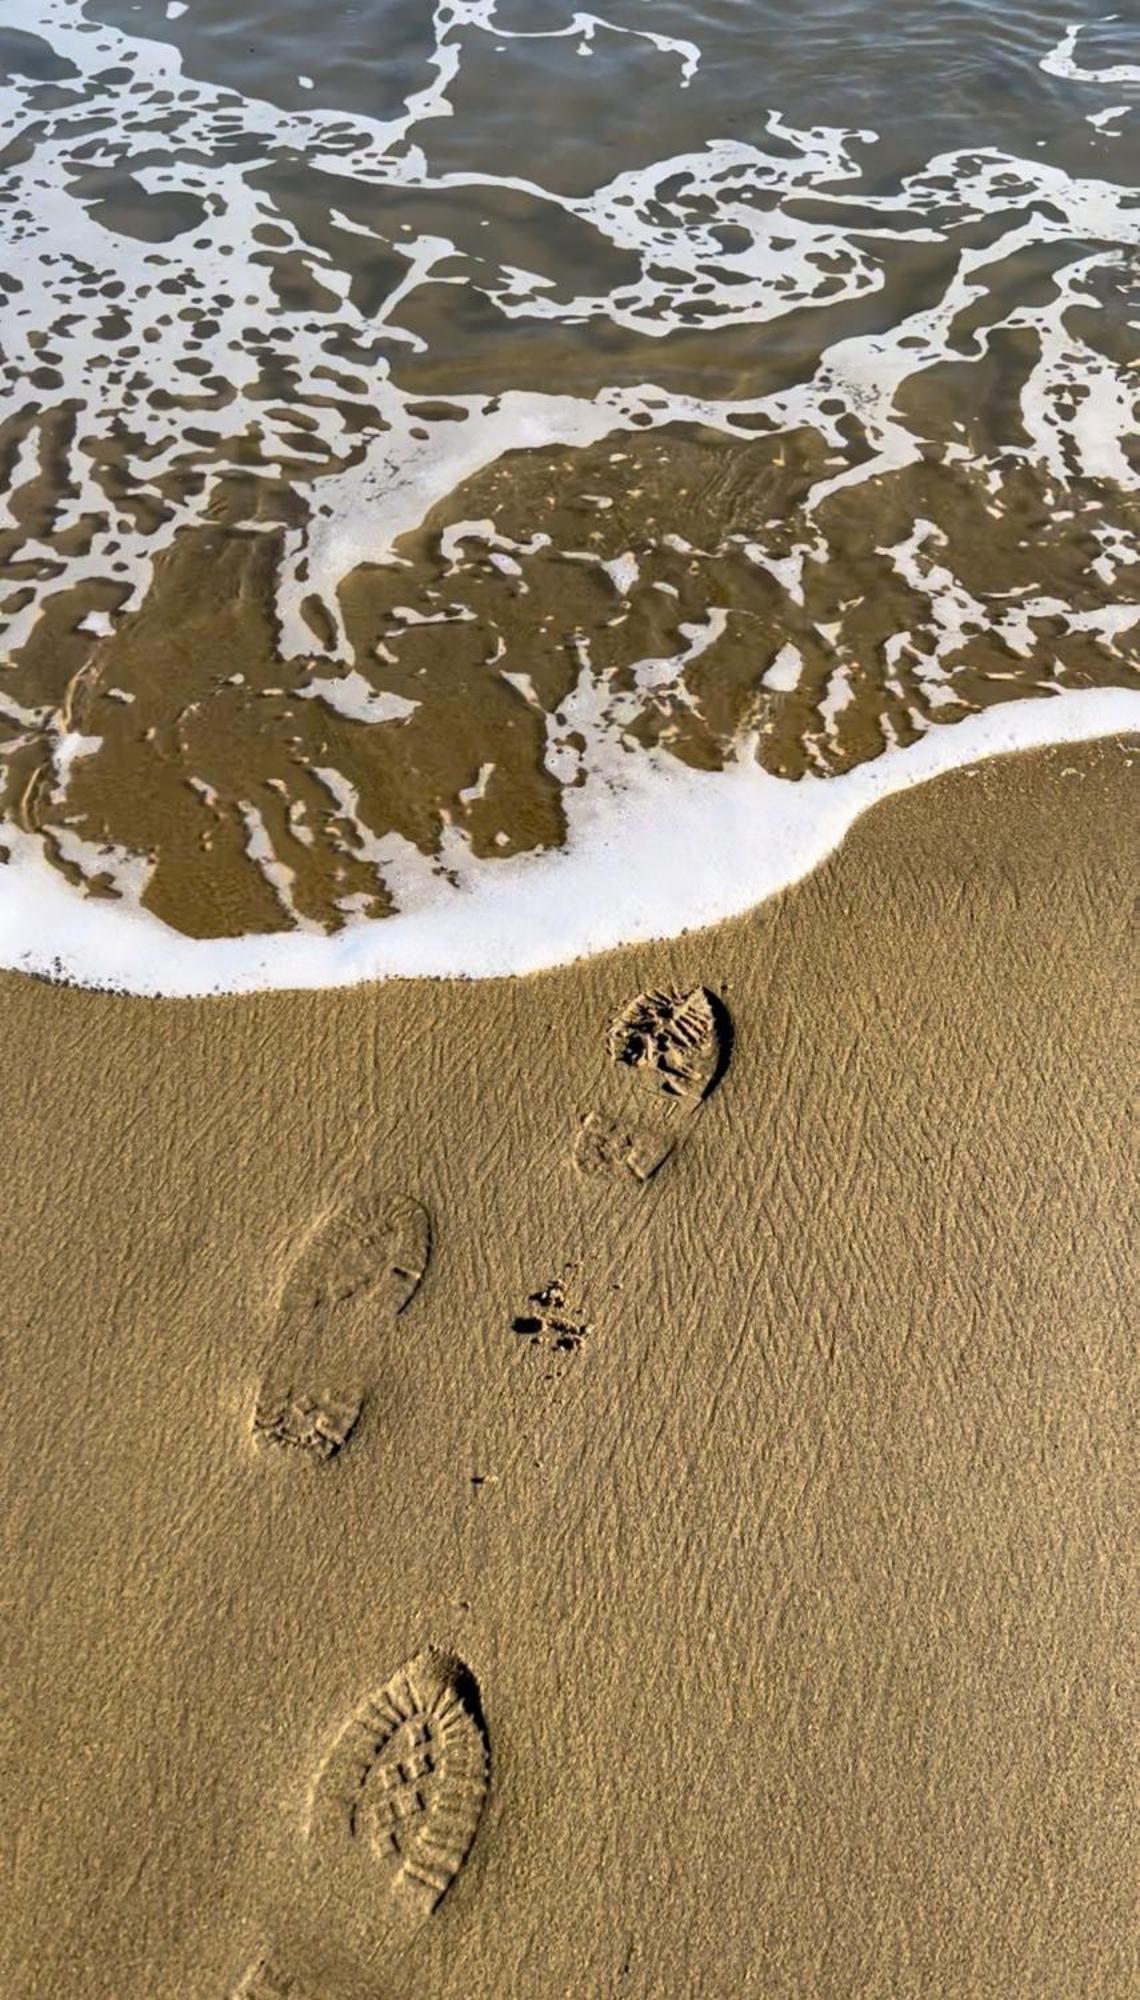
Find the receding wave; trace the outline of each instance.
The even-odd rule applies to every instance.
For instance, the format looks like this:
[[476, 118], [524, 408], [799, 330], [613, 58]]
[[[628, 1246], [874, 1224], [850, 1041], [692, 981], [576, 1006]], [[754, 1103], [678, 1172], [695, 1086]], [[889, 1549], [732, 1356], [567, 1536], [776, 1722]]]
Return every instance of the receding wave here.
[[1120, 27], [1010, 6], [1006, 53], [962, 57], [1005, 10], [962, 8], [944, 94], [904, 36], [881, 66], [931, 88], [886, 126], [875, 89], [855, 90], [850, 125], [809, 114], [829, 86], [783, 45], [767, 9], [701, 7], [698, 42], [680, 5], [586, 13], [464, 0], [418, 10], [371, 71], [307, 27], [238, 61], [223, 13], [174, 3], [150, 39], [129, 7], [0, 0], [0, 170], [8, 228], [0, 265], [0, 547], [5, 635], [0, 681], [0, 954], [5, 964], [151, 992], [334, 982], [392, 971], [515, 971], [730, 914], [811, 867], [874, 797], [997, 749], [1106, 732], [1140, 723], [1140, 452], [1137, 445], [1140, 66]]

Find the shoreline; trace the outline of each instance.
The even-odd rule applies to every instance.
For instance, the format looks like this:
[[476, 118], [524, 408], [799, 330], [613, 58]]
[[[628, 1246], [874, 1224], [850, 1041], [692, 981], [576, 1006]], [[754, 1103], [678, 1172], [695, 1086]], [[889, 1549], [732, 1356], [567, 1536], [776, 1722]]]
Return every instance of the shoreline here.
[[[1130, 1163], [1119, 1108], [1136, 965], [1129, 925], [1138, 869], [1121, 833], [1134, 806], [1136, 745], [1104, 739], [961, 768], [866, 812], [814, 871], [743, 917], [528, 976], [154, 1001], [2, 975], [13, 1356], [3, 1393], [9, 1460], [15, 1768], [3, 1814], [14, 1862], [4, 1949], [20, 2000], [196, 2000], [231, 1993], [266, 1944], [321, 1759], [362, 1700], [423, 1646], [452, 1649], [478, 1678], [490, 1748], [490, 1788], [469, 1856], [435, 1915], [376, 1967], [374, 2000], [545, 2000], [552, 1994], [800, 2000], [806, 1995], [1115, 2000], [1128, 1980], [1134, 1850], [1126, 1812]], [[295, 1246], [331, 1207], [392, 1187], [423, 1204], [432, 1255], [414, 1299], [374, 1337], [364, 1414], [340, 1456], [320, 1466], [253, 1440], [249, 1417]], [[570, 1159], [575, 1131], [606, 1090], [605, 1024], [639, 989], [708, 986], [733, 1016], [732, 1062], [673, 1155], [649, 1183], [583, 1181]], [[585, 1336], [572, 1352], [517, 1336], [511, 1323], [555, 1279]]]
[[826, 779], [807, 776], [795, 784], [771, 776], [749, 755], [713, 774], [657, 757], [608, 773], [567, 798], [571, 817], [564, 848], [480, 864], [457, 837], [433, 860], [392, 834], [388, 871], [409, 888], [415, 907], [330, 934], [303, 930], [206, 939], [184, 936], [138, 905], [80, 894], [44, 859], [35, 837], [8, 828], [2, 837], [12, 857], [0, 871], [0, 968], [97, 991], [120, 991], [135, 997], [187, 998], [268, 991], [338, 990], [387, 979], [528, 977], [643, 944], [666, 949], [679, 935], [745, 916], [822, 866], [872, 807], [990, 758], [1134, 735], [1140, 730], [1140, 692], [1112, 687], [1013, 701], [929, 730], [919, 741]]

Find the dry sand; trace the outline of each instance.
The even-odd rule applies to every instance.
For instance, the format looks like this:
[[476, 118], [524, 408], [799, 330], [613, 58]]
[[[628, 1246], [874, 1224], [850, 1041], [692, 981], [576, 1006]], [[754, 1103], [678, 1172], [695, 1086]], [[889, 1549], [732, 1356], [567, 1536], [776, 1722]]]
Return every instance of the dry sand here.
[[[386, 1865], [354, 1851], [361, 1920], [387, 1937], [361, 1990], [387, 2000], [594, 1998], [1122, 2000], [1134, 1976], [1128, 1788], [1128, 1258], [1132, 1177], [1122, 1105], [1135, 968], [1128, 949], [1134, 751], [1107, 744], [959, 772], [875, 810], [821, 872], [743, 921], [516, 983], [429, 985], [160, 1004], [3, 981], [8, 1617], [3, 1996], [15, 2000], [226, 2000], [290, 1906], [307, 1811], [334, 1790], [364, 1701], [425, 1646], [451, 1650], [475, 1676], [490, 1749], [490, 1785], [468, 1858], [434, 1915], [385, 1933]], [[328, 1463], [251, 1431], [267, 1359], [288, 1335], [291, 1262], [323, 1214], [389, 1190], [423, 1204], [433, 1237], [422, 1283], [342, 1307], [360, 1328], [360, 1421]], [[736, 1023], [732, 1064], [654, 1180], [580, 1176], [570, 1156], [575, 1131], [612, 1086], [605, 1023], [641, 987], [702, 985], [724, 998]], [[471, 1692], [456, 1725], [477, 1793], [483, 1738]], [[329, 1903], [327, 1947], [355, 1949], [355, 1915]], [[564, 1327], [531, 1341], [511, 1321], [547, 1315]]]

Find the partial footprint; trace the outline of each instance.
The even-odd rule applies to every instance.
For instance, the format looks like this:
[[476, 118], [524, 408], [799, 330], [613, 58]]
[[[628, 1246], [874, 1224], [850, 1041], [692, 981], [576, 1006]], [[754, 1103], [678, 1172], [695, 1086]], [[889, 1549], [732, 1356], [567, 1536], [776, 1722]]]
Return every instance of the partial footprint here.
[[582, 1123], [574, 1147], [575, 1162], [584, 1173], [627, 1170], [641, 1182], [651, 1177], [675, 1149], [697, 1111], [723, 1075], [731, 1050], [731, 1022], [726, 1007], [704, 987], [682, 994], [648, 991], [633, 1000], [610, 1025], [606, 1041], [615, 1070], [606, 1109], [590, 1113]]
[[267, 1958], [263, 1957], [250, 1967], [232, 1993], [231, 2000], [307, 2000], [302, 1989], [292, 1977], [276, 1966]]
[[269, 1443], [298, 1447], [320, 1462], [332, 1458], [347, 1442], [359, 1419], [374, 1367], [378, 1327], [404, 1310], [421, 1282], [430, 1255], [431, 1231], [427, 1211], [410, 1196], [390, 1192], [371, 1201], [347, 1204], [319, 1224], [295, 1259], [282, 1291], [252, 1420], [254, 1436]]
[[333, 1742], [313, 1788], [306, 1832], [306, 1880], [278, 1928], [282, 1962], [298, 1968], [322, 1990], [322, 1981], [339, 1990], [409, 1939], [433, 1911], [462, 1867], [475, 1836], [488, 1786], [489, 1748], [478, 1691], [472, 1673], [453, 1655], [433, 1648], [420, 1653], [359, 1707]]

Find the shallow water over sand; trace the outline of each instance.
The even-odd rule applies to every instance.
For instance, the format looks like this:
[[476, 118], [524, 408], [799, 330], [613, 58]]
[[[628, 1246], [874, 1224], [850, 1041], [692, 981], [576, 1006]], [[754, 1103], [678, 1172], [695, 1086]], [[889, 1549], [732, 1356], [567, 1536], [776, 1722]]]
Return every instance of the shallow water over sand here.
[[2, 591], [0, 959], [145, 991], [337, 981], [389, 971], [511, 971], [728, 914], [811, 866], [874, 796], [994, 749], [1135, 725], [1140, 718], [1140, 340], [1140, 35], [1070, 6], [812, 4], [797, 12], [759, 4], [613, 4], [605, 14], [489, 0], [312, 7], [0, 0], [0, 167], [6, 218], [0, 429]]

